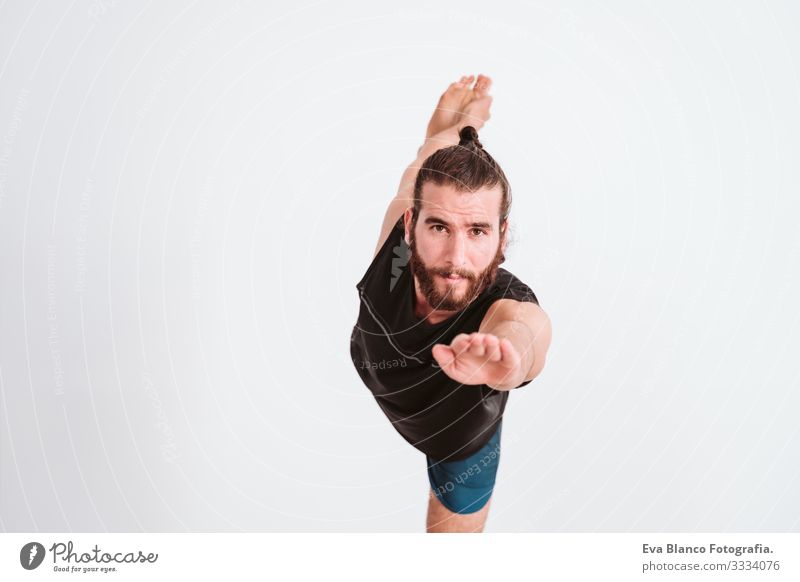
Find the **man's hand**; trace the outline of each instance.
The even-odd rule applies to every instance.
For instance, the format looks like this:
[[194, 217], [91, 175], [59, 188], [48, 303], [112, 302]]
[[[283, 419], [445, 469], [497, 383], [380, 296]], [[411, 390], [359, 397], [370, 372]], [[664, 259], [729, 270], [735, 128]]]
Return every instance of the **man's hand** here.
[[448, 376], [460, 383], [470, 385], [486, 384], [495, 387], [503, 386], [509, 388], [516, 387], [524, 381], [525, 371], [521, 367], [521, 358], [511, 341], [505, 338], [501, 339], [492, 334], [476, 332], [469, 334], [462, 333], [456, 336], [450, 345], [440, 344], [434, 345], [432, 351], [433, 357]]

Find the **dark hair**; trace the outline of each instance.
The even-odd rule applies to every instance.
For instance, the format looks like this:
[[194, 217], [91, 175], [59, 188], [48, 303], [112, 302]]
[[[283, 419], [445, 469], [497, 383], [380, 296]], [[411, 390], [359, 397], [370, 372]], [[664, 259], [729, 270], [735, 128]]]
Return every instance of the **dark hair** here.
[[415, 224], [421, 208], [421, 194], [423, 183], [432, 182], [437, 185], [451, 185], [459, 192], [475, 191], [482, 187], [492, 188], [499, 183], [503, 189], [500, 207], [500, 227], [509, 216], [512, 198], [509, 183], [501, 167], [483, 147], [478, 138], [477, 130], [472, 126], [466, 125], [459, 132], [460, 144], [447, 147], [436, 151], [425, 160], [417, 175], [414, 188], [413, 220]]

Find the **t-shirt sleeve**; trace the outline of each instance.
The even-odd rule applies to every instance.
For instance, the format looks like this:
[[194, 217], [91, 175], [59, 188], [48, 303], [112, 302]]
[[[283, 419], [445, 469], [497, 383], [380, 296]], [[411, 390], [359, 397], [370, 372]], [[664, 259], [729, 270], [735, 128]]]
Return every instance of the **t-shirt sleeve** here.
[[539, 305], [538, 299], [532, 289], [518, 278], [509, 272], [502, 269], [498, 271], [497, 280], [495, 284], [495, 289], [492, 295], [492, 300], [503, 299], [511, 299], [523, 302], [532, 302]]
[[513, 390], [523, 387], [531, 383], [534, 380], [529, 380], [525, 381], [519, 385], [512, 389]]

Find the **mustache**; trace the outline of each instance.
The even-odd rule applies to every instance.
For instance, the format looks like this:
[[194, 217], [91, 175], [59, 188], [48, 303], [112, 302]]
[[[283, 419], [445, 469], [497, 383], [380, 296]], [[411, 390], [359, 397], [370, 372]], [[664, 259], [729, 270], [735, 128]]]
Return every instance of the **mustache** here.
[[471, 272], [457, 269], [453, 270], [440, 269], [434, 268], [435, 269], [428, 269], [435, 274], [441, 275], [446, 277], [450, 275], [456, 275], [463, 278], [471, 280], [475, 280], [477, 276]]

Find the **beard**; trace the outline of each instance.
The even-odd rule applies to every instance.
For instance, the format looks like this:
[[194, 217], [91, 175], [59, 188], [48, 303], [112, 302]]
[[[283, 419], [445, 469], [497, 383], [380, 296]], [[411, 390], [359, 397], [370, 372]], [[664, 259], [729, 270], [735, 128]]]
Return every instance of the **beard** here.
[[[448, 311], [460, 311], [464, 309], [488, 287], [495, 281], [499, 266], [506, 260], [502, 251], [502, 239], [498, 244], [498, 248], [489, 266], [479, 273], [475, 273], [460, 269], [431, 268], [426, 265], [416, 250], [414, 231], [416, 224], [411, 227], [409, 248], [410, 252], [409, 263], [412, 272], [418, 281], [421, 292], [430, 306], [435, 310]], [[438, 275], [445, 276], [452, 274], [462, 277], [467, 289], [459, 293], [460, 283], [446, 284], [445, 292], [440, 292], [437, 286]]]

